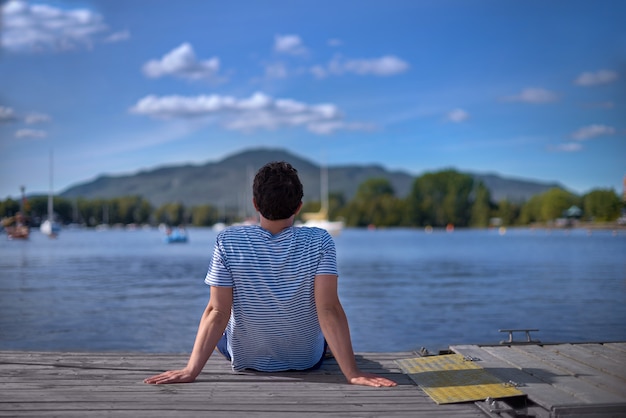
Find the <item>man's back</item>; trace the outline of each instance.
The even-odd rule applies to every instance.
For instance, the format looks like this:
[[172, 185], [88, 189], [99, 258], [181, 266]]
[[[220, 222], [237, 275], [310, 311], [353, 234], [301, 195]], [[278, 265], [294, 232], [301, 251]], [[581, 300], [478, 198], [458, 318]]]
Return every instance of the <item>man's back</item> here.
[[396, 386], [395, 382], [383, 377], [359, 370], [354, 357], [347, 318], [338, 297], [336, 257], [334, 243], [326, 231], [318, 228], [293, 228], [294, 220], [302, 207], [303, 188], [295, 168], [285, 161], [267, 163], [256, 173], [253, 184], [253, 203], [259, 214], [260, 225], [228, 229], [219, 234], [205, 282], [211, 286], [211, 296], [201, 318], [192, 352], [185, 368], [167, 371], [145, 379], [146, 383], [159, 384], [193, 382], [200, 373], [215, 348], [231, 360], [232, 367], [236, 370], [251, 368], [262, 371], [301, 370], [315, 367], [321, 364], [326, 340], [343, 374], [349, 383], [372, 386]]
[[317, 363], [323, 354], [324, 340], [317, 317], [314, 295], [315, 275], [337, 275], [335, 248], [334, 243], [326, 231], [318, 228], [290, 227], [275, 235], [258, 226], [244, 226], [225, 229], [218, 237], [206, 281], [211, 286], [233, 287], [232, 317], [226, 330], [229, 352], [234, 370], [249, 368], [264, 371], [274, 371], [292, 369], [307, 369]]

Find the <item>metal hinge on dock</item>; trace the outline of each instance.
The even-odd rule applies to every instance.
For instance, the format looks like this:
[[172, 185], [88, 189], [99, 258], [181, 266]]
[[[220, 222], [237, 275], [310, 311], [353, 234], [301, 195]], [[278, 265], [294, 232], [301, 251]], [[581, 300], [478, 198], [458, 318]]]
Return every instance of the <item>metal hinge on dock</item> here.
[[511, 417], [523, 417], [527, 416], [527, 407], [515, 408], [503, 401], [491, 398], [487, 398], [485, 401], [475, 402], [475, 406], [476, 405], [484, 412], [488, 415], [494, 417], [508, 416]]
[[[500, 344], [512, 345], [515, 344], [539, 344], [541, 340], [533, 340], [531, 337], [530, 332], [538, 332], [538, 329], [499, 329], [499, 332], [507, 332], [509, 337], [507, 340], [500, 341]], [[521, 332], [525, 333], [526, 337], [526, 341], [515, 341], [513, 337], [513, 332]]]

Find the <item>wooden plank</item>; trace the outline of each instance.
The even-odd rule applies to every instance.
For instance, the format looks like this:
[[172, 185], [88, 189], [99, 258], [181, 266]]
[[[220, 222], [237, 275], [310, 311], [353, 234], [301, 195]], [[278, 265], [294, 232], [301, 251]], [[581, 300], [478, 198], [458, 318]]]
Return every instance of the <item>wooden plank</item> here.
[[513, 364], [518, 368], [565, 392], [569, 393], [577, 397], [584, 403], [608, 403], [619, 402], [623, 399], [620, 396], [608, 393], [578, 378], [555, 367], [546, 360], [543, 360], [524, 351], [525, 346], [518, 346], [483, 347], [484, 350], [498, 357], [506, 359], [509, 363]]
[[626, 381], [613, 376], [578, 360], [561, 354], [563, 350], [562, 346], [557, 347], [551, 346], [524, 346], [523, 351], [528, 354], [534, 356], [542, 362], [547, 362], [556, 368], [581, 380], [589, 383], [605, 391], [620, 396], [626, 403]]
[[612, 417], [618, 418], [626, 416], [626, 408], [624, 405], [604, 404], [597, 404], [593, 405], [587, 405], [565, 406], [555, 408], [553, 412], [552, 416], [556, 418], [614, 418]]
[[[272, 411], [271, 413], [252, 413], [245, 411], [209, 411], [202, 409], [188, 411], [172, 410], [147, 411], [143, 410], [120, 410], [119, 409], [100, 411], [93, 410], [88, 412], [71, 410], [35, 411], [22, 410], [18, 412], [10, 411], [6, 412], [0, 411], [0, 417], [59, 418], [57, 417], [70, 418], [101, 417], [134, 418], [196, 418], [209, 415], [218, 417], [239, 418], [261, 417], [294, 418], [293, 412]], [[356, 412], [342, 412], [334, 414], [323, 412], [306, 412], [306, 414], [298, 414], [297, 417], [314, 418], [324, 418], [330, 416], [338, 416], [348, 418], [353, 417], [358, 418], [383, 416], [387, 418], [404, 417], [414, 417], [420, 415], [412, 415], [406, 411], [385, 411], [384, 415], [370, 414], [363, 411]], [[427, 411], [426, 416], [433, 418], [472, 418], [463, 412], [447, 411], [437, 412]], [[473, 417], [485, 417], [484, 413]]]
[[465, 356], [469, 356], [479, 359], [476, 363], [487, 370], [487, 371], [505, 382], [511, 381], [522, 385], [517, 388], [527, 394], [532, 401], [542, 406], [549, 411], [555, 405], [561, 404], [566, 405], [581, 403], [580, 399], [570, 393], [558, 389], [531, 374], [527, 373], [505, 359], [496, 356], [488, 352], [481, 347], [474, 345], [456, 345], [450, 347], [453, 351]]
[[218, 357], [211, 358], [195, 383], [183, 385], [147, 385], [142, 382], [144, 378], [165, 369], [185, 366], [188, 355], [166, 355], [103, 353], [44, 353], [0, 352], [0, 373], [9, 379], [0, 379], [0, 416], [23, 417], [73, 416], [88, 417], [108, 416], [127, 417], [189, 417], [206, 416], [251, 417], [305, 417], [360, 416], [411, 417], [417, 416], [468, 418], [484, 417], [483, 413], [473, 404], [437, 406], [394, 364], [397, 358], [414, 357], [414, 353], [387, 353], [357, 354], [357, 363], [364, 369], [391, 377], [400, 383], [396, 388], [372, 388], [347, 384], [335, 361], [330, 359], [318, 371], [274, 373], [232, 372], [229, 363]]
[[[274, 404], [252, 403], [242, 403], [232, 399], [221, 402], [214, 402], [208, 398], [201, 402], [188, 402], [184, 399], [177, 399], [175, 407], [177, 411], [197, 411], [210, 412], [214, 411], [229, 412], [245, 412], [257, 414], [267, 413], [270, 417], [274, 412], [279, 411], [283, 413], [288, 412], [296, 416], [310, 412], [332, 414], [342, 414], [346, 412], [358, 412], [376, 416], [383, 416], [392, 411], [399, 412], [403, 411], [408, 416], [416, 417], [418, 411], [427, 412], [433, 410], [432, 406], [425, 406], [419, 407], [414, 403], [374, 404], [353, 403], [348, 400], [338, 404], [332, 404], [321, 402], [312, 404], [304, 403], [278, 403]], [[31, 402], [28, 407], [30, 411], [72, 410], [89, 412], [90, 411], [110, 411], [114, 410], [133, 411], [140, 411], [151, 410], [156, 416], [160, 416], [160, 411], [171, 410], [173, 400], [166, 402], [154, 402], [148, 403], [132, 401], [119, 402], [112, 400], [101, 402]], [[15, 409], [7, 408], [3, 405], [3, 411], [18, 411], [22, 408]], [[480, 416], [474, 412], [471, 416]]]
[[[610, 344], [596, 343], [584, 343], [580, 344], [569, 344], [583, 349], [587, 349], [591, 351], [596, 354], [600, 355], [608, 359], [613, 360], [620, 364], [626, 364], [626, 343], [617, 344], [617, 343]], [[624, 349], [617, 349], [621, 346]]]
[[626, 342], [616, 342], [614, 343], [603, 343], [603, 346], [615, 350], [625, 353], [626, 353]]
[[612, 375], [622, 379], [626, 384], [626, 353], [608, 348], [604, 347], [600, 344], [564, 344], [554, 347], [550, 347], [553, 351], [557, 351], [563, 355], [592, 367], [604, 373]]

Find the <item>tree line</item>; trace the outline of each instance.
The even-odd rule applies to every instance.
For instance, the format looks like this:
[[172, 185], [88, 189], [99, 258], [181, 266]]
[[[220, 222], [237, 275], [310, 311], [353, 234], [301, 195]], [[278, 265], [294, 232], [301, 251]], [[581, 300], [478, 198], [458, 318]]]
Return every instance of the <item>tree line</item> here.
[[526, 202], [513, 202], [506, 200], [494, 202], [486, 186], [469, 175], [451, 170], [423, 174], [414, 180], [411, 190], [406, 198], [397, 197], [390, 182], [385, 179], [370, 179], [360, 185], [354, 198], [345, 204], [339, 195], [331, 196], [329, 207], [330, 216], [344, 219], [348, 226], [362, 227], [372, 225], [383, 227], [399, 226], [414, 227], [444, 227], [450, 224], [459, 227], [485, 227], [495, 224], [504, 226], [525, 225], [536, 223], [550, 223], [567, 216], [568, 209], [575, 207], [580, 208], [581, 212], [577, 217], [583, 220], [598, 222], [610, 222], [618, 219], [626, 205], [612, 189], [597, 189], [580, 196], [559, 188], [555, 188], [534, 196]]
[[[565, 216], [567, 210], [575, 206], [583, 210], [579, 215], [583, 220], [602, 222], [616, 221], [624, 209], [624, 203], [612, 189], [597, 189], [580, 196], [559, 188], [553, 188], [524, 202], [512, 202], [505, 200], [494, 202], [486, 186], [469, 175], [452, 170], [445, 170], [421, 175], [414, 180], [409, 195], [403, 198], [397, 196], [391, 182], [384, 178], [372, 178], [360, 184], [353, 199], [347, 201], [342, 194], [332, 193], [329, 197], [329, 216], [331, 220], [343, 219], [346, 226], [357, 227], [375, 226], [380, 227], [444, 227], [451, 224], [457, 227], [485, 227], [495, 224], [504, 226], [527, 225], [534, 223], [548, 223]], [[127, 196], [108, 199], [70, 199], [54, 196], [54, 208], [56, 220], [64, 224], [76, 223], [88, 226], [96, 226], [100, 224], [155, 224], [210, 226], [218, 222], [229, 223], [241, 221], [242, 215], [237, 208], [227, 208], [220, 210], [210, 204], [188, 207], [178, 201], [155, 207], [142, 196]], [[37, 225], [47, 214], [47, 196], [33, 196], [24, 201], [9, 198], [0, 202], [0, 217], [7, 218], [22, 210], [33, 225]], [[320, 202], [307, 202], [300, 213], [320, 210]]]

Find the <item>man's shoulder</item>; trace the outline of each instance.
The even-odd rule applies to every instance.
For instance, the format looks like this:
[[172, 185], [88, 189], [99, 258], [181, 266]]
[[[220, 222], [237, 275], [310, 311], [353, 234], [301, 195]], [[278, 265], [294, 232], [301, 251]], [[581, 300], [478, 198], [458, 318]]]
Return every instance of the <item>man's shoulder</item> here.
[[235, 239], [243, 237], [255, 232], [261, 228], [257, 225], [232, 225], [227, 227], [218, 233], [217, 237], [219, 241], [226, 239]]
[[327, 240], [332, 241], [332, 237], [327, 230], [319, 227], [311, 226], [300, 226], [296, 228], [300, 233], [308, 236], [317, 238], [325, 241]]
[[332, 238], [328, 231], [322, 228], [311, 226], [295, 226], [286, 230], [282, 233], [275, 236], [262, 228], [258, 225], [234, 225], [228, 227], [220, 232], [217, 237], [219, 241], [223, 241], [245, 239], [255, 237], [263, 240], [268, 239], [276, 239], [279, 241], [283, 241], [291, 236], [296, 236], [296, 238], [305, 238], [323, 241], [332, 241]]

